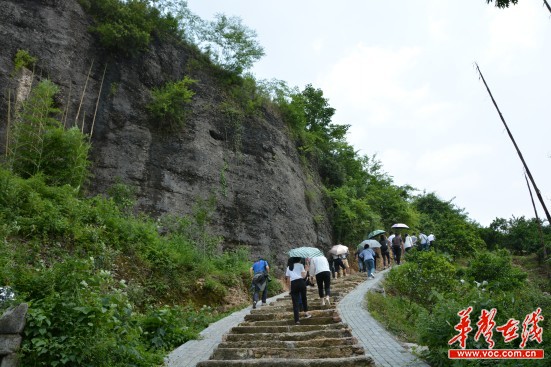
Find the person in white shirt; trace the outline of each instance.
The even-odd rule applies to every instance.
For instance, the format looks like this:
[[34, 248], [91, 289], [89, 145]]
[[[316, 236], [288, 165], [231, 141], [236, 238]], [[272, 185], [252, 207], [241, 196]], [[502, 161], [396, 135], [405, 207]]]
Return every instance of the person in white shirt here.
[[435, 244], [432, 243], [435, 241], [435, 237], [433, 233], [430, 233], [428, 237], [428, 245], [427, 249], [428, 249]]
[[392, 245], [393, 244], [393, 240], [395, 236], [394, 232], [390, 232], [388, 239], [391, 244], [391, 249], [393, 257], [394, 262], [396, 263], [396, 255], [394, 251], [394, 249]]
[[308, 263], [306, 266], [301, 265], [301, 257], [291, 257], [288, 261], [288, 266], [286, 272], [286, 280], [289, 288], [293, 306], [293, 311], [295, 324], [300, 324], [299, 315], [299, 302], [301, 302], [305, 313], [305, 318], [309, 318], [312, 316], [308, 313], [307, 296], [307, 291], [305, 278], [309, 269]]
[[318, 289], [319, 296], [321, 300], [321, 305], [324, 306], [326, 302], [330, 306], [330, 291], [331, 273], [328, 260], [325, 256], [320, 256], [311, 258], [309, 264], [310, 266], [309, 271], [311, 276], [315, 276]]
[[429, 241], [427, 235], [426, 236], [423, 232], [419, 233], [419, 237], [420, 245], [421, 250], [428, 250]]
[[406, 233], [405, 235], [404, 242], [404, 248], [405, 252], [406, 252], [410, 251], [413, 247], [413, 244], [411, 236], [408, 236], [410, 235]]

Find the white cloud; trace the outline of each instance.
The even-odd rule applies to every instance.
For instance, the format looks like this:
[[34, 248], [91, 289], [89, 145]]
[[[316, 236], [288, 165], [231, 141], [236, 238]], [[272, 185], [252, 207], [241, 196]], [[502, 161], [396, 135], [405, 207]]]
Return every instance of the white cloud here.
[[488, 155], [492, 150], [489, 145], [479, 144], [459, 143], [461, 144], [441, 145], [439, 149], [434, 149], [426, 151], [419, 157], [416, 163], [416, 169], [422, 172], [433, 172], [441, 176], [452, 174], [460, 170], [470, 166], [474, 166], [473, 162], [477, 162], [480, 158]]
[[325, 42], [326, 41], [322, 38], [317, 38], [312, 42], [311, 47], [314, 52], [314, 53], [319, 54], [323, 51]]
[[427, 84], [407, 88], [408, 74], [413, 72], [418, 62], [422, 49], [413, 47], [406, 47], [394, 50], [377, 47], [368, 47], [360, 42], [351, 52], [339, 59], [321, 79], [319, 83], [333, 105], [337, 105], [344, 109], [360, 109], [362, 113], [367, 114], [366, 119], [371, 124], [400, 123], [400, 121], [393, 119], [395, 106], [398, 102], [404, 105], [417, 105], [428, 96], [429, 88]]
[[450, 40], [450, 35], [448, 34], [448, 30], [449, 22], [442, 19], [431, 19], [429, 23], [429, 31], [430, 37], [434, 40], [438, 42], [445, 42]]

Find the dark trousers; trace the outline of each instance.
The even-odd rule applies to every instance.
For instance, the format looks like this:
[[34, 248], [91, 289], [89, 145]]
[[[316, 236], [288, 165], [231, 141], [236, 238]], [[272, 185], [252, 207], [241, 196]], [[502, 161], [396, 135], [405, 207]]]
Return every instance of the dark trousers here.
[[299, 309], [301, 303], [302, 307], [305, 312], [309, 311], [308, 310], [307, 303], [307, 293], [306, 284], [304, 279], [298, 279], [291, 282], [291, 295], [293, 307], [294, 321], [297, 322], [299, 321]]
[[390, 267], [390, 255], [389, 251], [385, 251], [387, 252], [382, 252], [383, 264], [383, 266], [387, 267], [387, 263]]
[[339, 258], [337, 259], [333, 259], [333, 265], [334, 267], [332, 271], [333, 271], [333, 278], [337, 277], [334, 275], [339, 272], [342, 267], [343, 273], [344, 275], [345, 273], [345, 269], [346, 269], [342, 261], [343, 260]]
[[[262, 296], [261, 298], [263, 303], [266, 303], [268, 288], [267, 284], [266, 284], [263, 291], [262, 292]], [[253, 297], [253, 301], [256, 302], [259, 300], [259, 291], [253, 284], [254, 290]]]
[[325, 296], [330, 296], [330, 288], [331, 274], [329, 271], [325, 271], [317, 274], [316, 275], [316, 280], [318, 288], [319, 297], [322, 298]]
[[400, 262], [402, 253], [401, 247], [399, 246], [392, 246], [395, 257], [395, 261], [399, 266]]

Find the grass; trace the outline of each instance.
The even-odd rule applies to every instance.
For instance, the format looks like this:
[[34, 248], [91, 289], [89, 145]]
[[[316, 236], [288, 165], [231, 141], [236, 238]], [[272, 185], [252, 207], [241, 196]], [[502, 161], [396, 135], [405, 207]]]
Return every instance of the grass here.
[[548, 270], [546, 270], [544, 265], [539, 263], [537, 259], [537, 254], [528, 254], [530, 255], [518, 256], [513, 256], [512, 260], [514, 264], [521, 267], [528, 274], [528, 278], [529, 282], [542, 291], [549, 291], [551, 288], [551, 278]]
[[401, 297], [386, 296], [385, 294], [376, 292], [367, 292], [366, 298], [368, 309], [372, 316], [403, 342], [418, 343], [419, 336], [415, 326], [416, 320], [421, 307]]

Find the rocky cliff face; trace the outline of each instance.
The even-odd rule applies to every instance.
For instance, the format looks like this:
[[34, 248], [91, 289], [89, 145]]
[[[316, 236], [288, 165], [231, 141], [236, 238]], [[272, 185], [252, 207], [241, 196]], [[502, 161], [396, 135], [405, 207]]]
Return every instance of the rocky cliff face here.
[[[93, 23], [76, 0], [0, 0], [0, 42], [2, 49], [0, 56], [0, 85], [2, 92], [0, 103], [0, 147], [4, 153], [9, 97], [13, 103], [16, 90], [25, 91], [22, 73], [13, 76], [13, 59], [19, 48], [38, 58], [32, 81], [47, 77], [62, 88], [58, 102], [67, 125], [77, 124], [92, 134], [93, 151], [92, 156], [94, 176], [89, 188], [91, 193], [101, 193], [118, 180], [136, 188], [141, 209], [156, 215], [167, 213], [190, 214], [195, 203], [210, 198], [215, 200], [211, 232], [224, 238], [224, 249], [241, 244], [251, 247], [252, 254], [262, 254], [283, 260], [286, 249], [298, 245], [330, 245], [331, 232], [317, 179], [305, 174], [296, 149], [287, 132], [285, 125], [275, 112], [265, 109], [253, 117], [244, 117], [238, 126], [222, 112], [221, 105], [225, 99], [225, 91], [217, 86], [216, 78], [203, 69], [192, 70], [188, 63], [196, 51], [183, 45], [155, 42], [148, 51], [132, 58], [110, 58], [87, 29]], [[174, 130], [162, 129], [148, 117], [145, 106], [151, 99], [151, 90], [168, 82], [182, 79], [185, 74], [199, 81], [192, 88], [195, 92], [185, 126]]]

